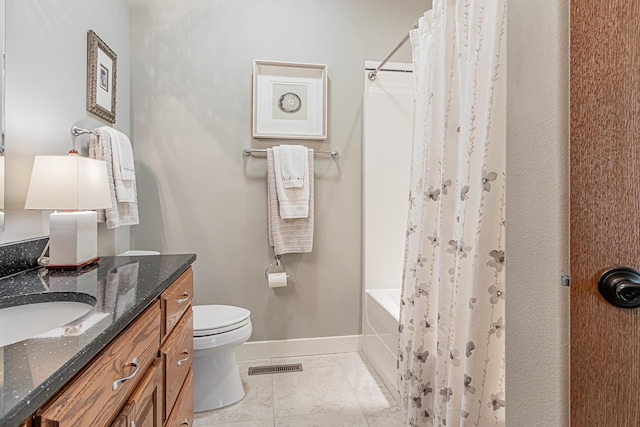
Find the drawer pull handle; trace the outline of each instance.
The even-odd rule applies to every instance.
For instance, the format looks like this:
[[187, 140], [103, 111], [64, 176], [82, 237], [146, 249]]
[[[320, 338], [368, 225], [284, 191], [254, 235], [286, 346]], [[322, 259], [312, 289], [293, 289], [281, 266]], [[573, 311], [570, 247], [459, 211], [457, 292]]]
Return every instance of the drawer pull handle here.
[[181, 295], [185, 297], [183, 298], [177, 299], [177, 304], [180, 305], [189, 300], [190, 298], [190, 297], [189, 293], [185, 292]]
[[128, 376], [117, 380], [113, 383], [112, 387], [112, 391], [116, 391], [119, 386], [127, 381], [131, 379], [137, 374], [139, 370], [139, 366], [138, 362], [137, 357], [134, 357], [132, 361], [126, 364], [125, 367], [130, 366], [134, 367], [135, 368], [133, 372]]
[[190, 354], [188, 350], [189, 349], [185, 349], [182, 353], [182, 354], [186, 354], [186, 357], [183, 358], [177, 361], [177, 366], [181, 366], [182, 364], [188, 360], [189, 360]]
[[190, 426], [190, 424], [187, 418], [185, 418], [185, 420], [180, 424], [183, 425], [184, 425], [188, 427]]

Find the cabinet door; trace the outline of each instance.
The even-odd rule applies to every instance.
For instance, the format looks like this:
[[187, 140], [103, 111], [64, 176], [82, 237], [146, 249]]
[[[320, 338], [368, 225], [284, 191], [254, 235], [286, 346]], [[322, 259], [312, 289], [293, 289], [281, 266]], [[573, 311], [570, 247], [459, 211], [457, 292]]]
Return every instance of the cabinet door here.
[[130, 398], [125, 406], [111, 426], [112, 427], [159, 427], [163, 425], [162, 412], [163, 397], [162, 388], [162, 380], [161, 359], [157, 358]]
[[163, 392], [163, 384], [161, 364], [161, 359], [157, 358], [153, 365], [138, 388], [134, 393], [131, 399], [135, 406], [133, 418], [134, 423], [129, 427], [160, 427], [163, 423], [163, 403], [164, 399]]
[[176, 400], [175, 405], [165, 425], [167, 427], [186, 427], [193, 426], [193, 420], [194, 416], [193, 407], [194, 403], [193, 378], [193, 373], [190, 369], [186, 379]]
[[117, 417], [111, 425], [111, 427], [131, 427], [130, 421], [133, 413], [132, 405], [127, 404], [123, 409], [118, 415]]

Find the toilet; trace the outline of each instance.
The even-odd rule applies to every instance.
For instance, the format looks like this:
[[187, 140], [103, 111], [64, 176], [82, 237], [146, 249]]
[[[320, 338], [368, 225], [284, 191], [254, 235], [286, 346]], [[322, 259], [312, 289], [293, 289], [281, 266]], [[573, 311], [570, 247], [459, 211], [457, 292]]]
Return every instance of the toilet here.
[[193, 311], [194, 357], [193, 362], [194, 384], [194, 412], [208, 411], [230, 405], [242, 399], [245, 394], [235, 357], [235, 348], [248, 340], [252, 332], [252, 327], [250, 319], [250, 311], [244, 308], [224, 305], [195, 305]]

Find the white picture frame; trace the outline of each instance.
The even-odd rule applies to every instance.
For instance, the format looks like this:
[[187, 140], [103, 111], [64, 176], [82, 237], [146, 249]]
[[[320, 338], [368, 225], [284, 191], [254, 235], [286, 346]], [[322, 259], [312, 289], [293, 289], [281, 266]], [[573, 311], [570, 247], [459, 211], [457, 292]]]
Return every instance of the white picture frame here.
[[254, 60], [253, 79], [253, 138], [260, 138], [323, 140], [327, 138], [327, 66], [322, 64], [311, 64]]

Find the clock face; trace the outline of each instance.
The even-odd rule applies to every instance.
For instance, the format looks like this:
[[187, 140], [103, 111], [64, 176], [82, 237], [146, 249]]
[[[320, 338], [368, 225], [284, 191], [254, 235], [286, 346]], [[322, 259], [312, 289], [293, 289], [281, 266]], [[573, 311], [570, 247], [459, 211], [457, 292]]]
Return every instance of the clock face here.
[[294, 113], [301, 109], [301, 100], [299, 96], [292, 92], [288, 92], [283, 94], [280, 98], [278, 102], [278, 106], [281, 111], [288, 113]]

